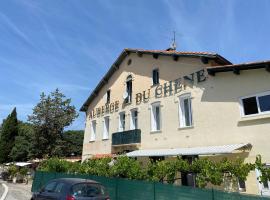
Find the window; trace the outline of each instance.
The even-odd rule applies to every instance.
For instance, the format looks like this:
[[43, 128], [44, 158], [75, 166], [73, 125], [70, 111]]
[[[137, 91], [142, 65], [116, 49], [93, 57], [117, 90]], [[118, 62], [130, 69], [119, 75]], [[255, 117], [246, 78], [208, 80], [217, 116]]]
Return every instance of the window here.
[[152, 75], [153, 85], [159, 84], [159, 70], [158, 69], [154, 69], [152, 72]]
[[60, 182], [61, 183], [58, 183], [54, 191], [56, 193], [61, 193], [63, 191], [65, 184]]
[[126, 117], [125, 112], [121, 112], [120, 114], [119, 112], [119, 131], [124, 131], [125, 129], [125, 123]]
[[91, 134], [90, 141], [95, 141], [96, 137], [96, 121], [92, 121], [91, 124]]
[[135, 109], [131, 110], [130, 127], [131, 130], [138, 129], [138, 113], [137, 109]]
[[260, 94], [242, 98], [241, 101], [241, 108], [242, 116], [248, 116], [252, 115], [261, 114], [270, 113], [270, 92], [266, 92]]
[[103, 124], [104, 122], [103, 127], [103, 138], [101, 139], [109, 139], [109, 117], [105, 117], [104, 120]]
[[46, 185], [44, 189], [45, 192], [54, 192], [54, 190], [56, 186], [56, 182], [54, 181], [55, 182], [51, 182]]
[[160, 114], [161, 116], [160, 109], [160, 104], [158, 103], [154, 103], [153, 105], [152, 103], [151, 114], [151, 127], [152, 131], [157, 131], [161, 130], [160, 121], [161, 123], [160, 117], [161, 119]]
[[109, 89], [106, 94], [106, 104], [109, 104], [110, 102], [110, 95], [111, 91]]
[[126, 80], [126, 91], [127, 95], [125, 99], [126, 104], [127, 103], [130, 103], [132, 100], [132, 77], [133, 76], [129, 75]]
[[179, 111], [180, 127], [188, 127], [192, 126], [193, 122], [192, 121], [192, 117], [191, 100], [191, 95], [189, 94], [184, 94], [186, 95], [181, 95], [179, 98]]
[[105, 194], [105, 190], [104, 187], [98, 184], [78, 183], [80, 184], [75, 184], [72, 188], [72, 195], [73, 195], [77, 198], [75, 199], [82, 197], [91, 197], [91, 199], [97, 197], [95, 198], [100, 197], [100, 196]]

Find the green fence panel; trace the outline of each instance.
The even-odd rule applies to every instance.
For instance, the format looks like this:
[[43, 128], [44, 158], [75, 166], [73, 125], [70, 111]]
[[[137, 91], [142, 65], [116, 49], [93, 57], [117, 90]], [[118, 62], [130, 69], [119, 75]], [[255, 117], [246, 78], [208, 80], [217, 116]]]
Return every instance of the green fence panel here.
[[142, 181], [129, 180], [123, 179], [119, 179], [118, 181], [117, 194], [118, 196], [117, 200], [139, 200], [154, 200], [154, 184], [150, 182]]
[[98, 176], [87, 176], [89, 177], [88, 179], [94, 180], [102, 184], [103, 185], [104, 185], [110, 196], [111, 200], [117, 200], [117, 181], [119, 181], [115, 178], [111, 178]]
[[214, 194], [215, 200], [269, 200], [270, 198], [259, 196], [252, 195], [248, 195], [237, 193], [231, 193], [222, 191], [214, 190]]
[[34, 192], [38, 191], [42, 186], [41, 183], [42, 183], [43, 173], [39, 171], [36, 171], [34, 177], [34, 179], [32, 185], [31, 191]]
[[104, 185], [109, 193], [111, 200], [164, 200], [270, 200], [270, 198], [260, 196], [250, 195], [245, 195], [237, 193], [230, 193], [222, 191], [216, 190], [203, 189], [181, 186], [177, 186], [169, 184], [155, 183], [143, 181], [130, 180], [124, 179], [112, 178], [80, 174], [53, 173], [36, 171], [33, 182], [31, 191], [36, 192], [49, 181], [56, 178], [77, 178], [90, 179], [99, 182]]
[[167, 184], [156, 183], [155, 186], [155, 200], [199, 200], [197, 199], [204, 200], [212, 200], [213, 196], [212, 197], [212, 192], [211, 190], [201, 189], [195, 188], [182, 186], [178, 186]]

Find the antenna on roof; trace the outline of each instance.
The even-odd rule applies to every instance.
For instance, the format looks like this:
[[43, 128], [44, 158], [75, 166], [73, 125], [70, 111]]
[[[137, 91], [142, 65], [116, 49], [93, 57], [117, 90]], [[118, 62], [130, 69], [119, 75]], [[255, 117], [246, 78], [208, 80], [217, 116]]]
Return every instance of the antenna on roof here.
[[176, 43], [175, 35], [175, 31], [173, 31], [173, 37], [172, 42], [170, 46], [167, 50], [168, 51], [175, 51], [177, 46]]

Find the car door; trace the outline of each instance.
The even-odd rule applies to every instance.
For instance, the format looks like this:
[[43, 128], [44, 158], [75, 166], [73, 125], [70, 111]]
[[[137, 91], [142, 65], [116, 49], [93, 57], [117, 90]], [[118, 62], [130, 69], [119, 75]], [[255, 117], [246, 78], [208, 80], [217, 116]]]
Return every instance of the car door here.
[[72, 194], [76, 199], [77, 200], [105, 200], [107, 195], [106, 194], [104, 187], [102, 185], [90, 183], [81, 183], [74, 185], [72, 188]]
[[54, 192], [55, 188], [57, 184], [57, 182], [55, 181], [51, 181], [53, 182], [49, 182], [46, 186], [41, 189], [39, 193], [37, 193], [36, 198], [36, 200], [53, 200], [52, 197], [51, 197]]

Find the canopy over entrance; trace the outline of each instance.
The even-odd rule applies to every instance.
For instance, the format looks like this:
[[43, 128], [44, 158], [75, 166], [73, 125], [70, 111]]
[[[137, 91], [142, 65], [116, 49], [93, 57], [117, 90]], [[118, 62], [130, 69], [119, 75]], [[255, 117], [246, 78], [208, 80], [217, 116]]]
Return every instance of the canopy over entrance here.
[[243, 143], [239, 144], [234, 144], [218, 146], [195, 147], [187, 148], [164, 149], [158, 149], [142, 150], [138, 150], [130, 152], [126, 154], [129, 157], [140, 157], [159, 156], [168, 156], [189, 155], [208, 155], [221, 154], [225, 154], [234, 153], [234, 151], [241, 150], [246, 150], [251, 148], [253, 146], [249, 143]]

